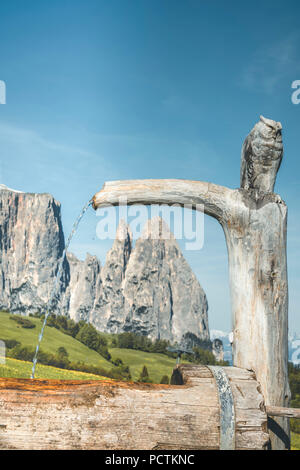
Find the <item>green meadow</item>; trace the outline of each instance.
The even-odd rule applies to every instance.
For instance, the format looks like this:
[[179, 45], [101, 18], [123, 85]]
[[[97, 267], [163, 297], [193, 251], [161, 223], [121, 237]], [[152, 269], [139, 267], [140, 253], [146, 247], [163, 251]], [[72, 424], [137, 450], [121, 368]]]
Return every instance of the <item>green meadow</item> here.
[[[132, 377], [132, 380], [137, 380], [144, 365], [147, 367], [150, 379], [155, 383], [159, 383], [163, 375], [171, 376], [176, 360], [168, 357], [163, 354], [142, 352], [137, 350], [114, 348], [110, 346], [113, 335], [107, 334], [108, 348], [113, 360], [120, 358], [124, 364], [129, 366]], [[46, 326], [44, 336], [41, 345], [41, 349], [46, 352], [52, 353], [56, 353], [59, 347], [63, 347], [67, 350], [70, 361], [75, 362], [79, 361], [87, 364], [99, 366], [107, 370], [114, 368], [113, 364], [105, 359], [95, 351], [90, 349], [74, 338], [64, 333], [53, 327]], [[23, 328], [14, 321], [10, 319], [11, 315], [4, 312], [0, 312], [0, 339], [5, 341], [10, 340], [15, 340], [20, 342], [24, 346], [35, 348], [42, 325], [42, 320], [30, 316], [29, 320], [37, 326], [34, 328]], [[31, 368], [23, 360], [18, 362], [24, 363], [24, 367], [20, 365], [14, 368], [12, 377], [26, 378], [30, 377]], [[38, 365], [37, 370], [41, 378], [58, 378], [57, 376], [53, 377], [53, 367]], [[0, 368], [0, 376], [4, 376], [8, 377], [8, 370], [13, 370]], [[70, 372], [59, 368], [59, 374]], [[7, 365], [11, 363], [11, 359], [7, 358]], [[75, 374], [80, 373], [74, 371]]]
[[138, 379], [143, 366], [146, 365], [150, 377], [154, 383], [159, 383], [163, 375], [167, 375], [170, 379], [173, 370], [176, 363], [176, 360], [165, 355], [164, 354], [152, 353], [129, 349], [109, 348], [109, 351], [114, 361], [117, 358], [121, 358], [124, 364], [129, 365], [133, 381], [139, 380]]
[[[107, 380], [107, 378], [96, 375], [75, 371], [61, 369], [49, 366], [38, 364], [36, 370], [35, 377], [38, 379], [42, 379], [73, 380]], [[29, 378], [31, 373], [32, 363], [11, 358], [6, 358], [5, 364], [0, 364], [0, 377], [15, 378]]]
[[293, 432], [291, 432], [291, 450], [300, 450], [300, 434]]
[[[131, 349], [111, 348], [111, 342], [114, 336], [107, 333], [108, 348], [113, 360], [120, 358], [124, 364], [129, 366], [133, 382], [137, 381], [144, 364], [147, 367], [150, 379], [155, 383], [159, 383], [163, 375], [171, 376], [176, 360], [169, 357], [163, 354], [155, 353], [149, 353]], [[44, 336], [41, 347], [45, 352], [53, 353], [57, 352], [58, 348], [63, 346], [67, 351], [69, 355], [69, 359], [73, 362], [79, 361], [87, 364], [100, 366], [107, 370], [114, 368], [112, 363], [104, 359], [100, 354], [90, 349], [74, 338], [53, 327], [46, 326]], [[23, 328], [14, 321], [10, 319], [10, 314], [4, 312], [0, 312], [0, 339], [5, 341], [10, 340], [15, 340], [20, 342], [24, 346], [32, 348], [36, 346], [42, 323], [41, 319], [30, 317], [30, 321], [36, 325], [35, 328]], [[63, 369], [45, 365], [37, 364], [36, 373], [36, 378], [41, 379], [84, 380], [108, 380], [104, 377], [88, 373]], [[0, 364], [0, 377], [29, 378], [31, 373], [32, 363], [11, 358], [6, 357], [5, 364]], [[291, 432], [292, 450], [300, 450], [300, 434]]]
[[[46, 326], [41, 346], [44, 351], [50, 353], [56, 353], [59, 347], [64, 347], [68, 352], [70, 361], [75, 362], [80, 361], [87, 364], [96, 365], [107, 369], [111, 369], [112, 365], [100, 355], [72, 337], [63, 333], [55, 328]], [[39, 334], [42, 326], [42, 321], [37, 318], [30, 317], [30, 321], [36, 325], [36, 327], [31, 329], [23, 328], [14, 321], [10, 319], [11, 315], [0, 311], [0, 339], [4, 341], [13, 339], [20, 342], [24, 346], [32, 348], [35, 348], [37, 343]]]

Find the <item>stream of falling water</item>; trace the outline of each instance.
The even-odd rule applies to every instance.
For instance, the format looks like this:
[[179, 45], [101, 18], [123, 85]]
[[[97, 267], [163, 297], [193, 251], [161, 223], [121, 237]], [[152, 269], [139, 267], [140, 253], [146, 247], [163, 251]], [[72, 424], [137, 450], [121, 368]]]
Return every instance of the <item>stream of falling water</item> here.
[[58, 270], [55, 279], [53, 288], [50, 294], [49, 300], [48, 300], [46, 312], [44, 320], [41, 331], [39, 335], [38, 342], [36, 348], [35, 354], [33, 360], [33, 364], [32, 368], [31, 379], [34, 379], [36, 366], [38, 358], [38, 354], [41, 342], [43, 338], [44, 332], [46, 326], [47, 320], [51, 310], [50, 311], [51, 304], [57, 292], [57, 290], [60, 280], [63, 265], [65, 257], [71, 241], [73, 237], [77, 230], [79, 224], [82, 218], [89, 207], [92, 203], [92, 199], [87, 203], [86, 203], [73, 225], [72, 230], [68, 238], [61, 258], [58, 266]]

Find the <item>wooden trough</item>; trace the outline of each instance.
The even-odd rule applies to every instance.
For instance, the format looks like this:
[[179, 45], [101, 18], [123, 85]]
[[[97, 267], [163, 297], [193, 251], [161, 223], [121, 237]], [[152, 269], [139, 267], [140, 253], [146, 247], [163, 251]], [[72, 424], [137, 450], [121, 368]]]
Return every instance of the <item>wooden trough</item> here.
[[174, 204], [199, 210], [216, 219], [222, 226], [227, 244], [233, 325], [233, 367], [217, 368], [181, 365], [174, 370], [171, 386], [97, 381], [89, 382], [7, 379], [0, 379], [0, 449], [185, 449], [289, 449], [289, 416], [299, 417], [299, 410], [288, 409], [290, 394], [288, 378], [288, 288], [286, 251], [287, 205], [273, 190], [282, 155], [281, 124], [262, 117], [245, 140], [242, 151], [241, 186], [236, 190], [205, 182], [184, 180], [141, 180], [108, 182], [93, 198], [94, 210], [110, 206], [140, 204]]
[[288, 379], [288, 287], [286, 245], [287, 229], [287, 206], [278, 194], [274, 194], [274, 186], [283, 155], [282, 128], [280, 123], [261, 116], [259, 121], [246, 138], [242, 147], [240, 188], [233, 189], [207, 182], [186, 180], [160, 179], [117, 181], [107, 182], [92, 199], [94, 210], [100, 210], [109, 206], [144, 204], [173, 205], [191, 208], [214, 218], [219, 222], [224, 232], [228, 253], [229, 281], [232, 315], [232, 339], [233, 365], [240, 368], [253, 370], [260, 385], [265, 402], [268, 407], [283, 408], [283, 414], [276, 414], [269, 422], [271, 448], [278, 450], [289, 448], [289, 424], [285, 409], [289, 406], [290, 394]]
[[218, 387], [215, 375], [209, 367], [196, 365], [179, 365], [173, 372], [172, 381], [174, 385], [160, 385], [129, 383], [109, 381], [69, 381], [14, 379], [0, 378], [0, 449], [104, 449], [108, 450], [209, 449], [231, 448], [239, 450], [258, 449], [266, 449], [269, 442], [269, 435], [267, 431], [267, 416], [261, 391], [253, 372], [234, 367], [225, 367], [221, 370], [225, 372], [233, 399], [233, 418], [226, 419], [226, 406], [232, 406], [219, 394], [224, 392], [224, 384]]

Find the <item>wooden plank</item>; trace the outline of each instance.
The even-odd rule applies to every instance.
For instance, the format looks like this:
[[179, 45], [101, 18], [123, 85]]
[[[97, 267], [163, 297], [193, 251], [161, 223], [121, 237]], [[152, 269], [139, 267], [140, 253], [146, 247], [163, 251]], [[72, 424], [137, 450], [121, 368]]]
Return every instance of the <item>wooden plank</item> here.
[[[0, 379], [0, 449], [6, 449], [160, 449], [218, 449], [220, 445], [220, 411], [214, 377], [208, 378], [207, 367], [193, 367], [193, 377], [189, 382], [187, 370], [181, 364], [177, 369], [177, 373], [184, 372], [187, 383], [181, 386], [127, 383], [108, 380], [103, 382], [97, 381], [81, 382], [73, 381]], [[264, 448], [269, 436], [264, 430], [267, 417], [261, 410], [254, 409], [248, 414], [238, 408], [236, 412], [237, 448]], [[249, 383], [242, 380], [243, 394], [247, 395]], [[198, 381], [193, 383], [198, 369]], [[244, 441], [243, 435], [247, 435], [247, 445]]]
[[300, 409], [298, 408], [291, 408], [272, 406], [266, 406], [266, 411], [267, 415], [272, 416], [279, 416], [291, 418], [300, 418]]

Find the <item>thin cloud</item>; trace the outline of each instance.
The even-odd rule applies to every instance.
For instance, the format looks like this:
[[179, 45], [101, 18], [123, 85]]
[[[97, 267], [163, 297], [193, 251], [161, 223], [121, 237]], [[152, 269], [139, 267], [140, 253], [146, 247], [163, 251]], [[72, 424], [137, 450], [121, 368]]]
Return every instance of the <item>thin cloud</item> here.
[[300, 42], [300, 33], [294, 33], [269, 47], [265, 47], [259, 50], [254, 56], [250, 64], [246, 66], [242, 74], [241, 81], [241, 85], [248, 89], [255, 90], [269, 94], [273, 94], [278, 87], [292, 74], [296, 76], [300, 71], [299, 49], [298, 46]]
[[19, 127], [2, 122], [0, 122], [0, 137], [2, 148], [1, 155], [0, 178], [0, 182], [12, 187], [19, 189], [39, 192], [45, 190], [55, 194], [58, 187], [77, 185], [84, 180], [91, 177], [92, 168], [96, 166], [100, 166], [103, 175], [112, 173], [111, 162], [100, 154], [81, 147], [61, 143], [46, 138], [34, 130]]
[[0, 137], [3, 138], [5, 137], [19, 144], [27, 144], [29, 143], [44, 147], [50, 150], [71, 153], [87, 157], [95, 157], [99, 158], [99, 155], [81, 148], [66, 145], [51, 141], [44, 138], [34, 131], [5, 124], [6, 123], [0, 123]]

